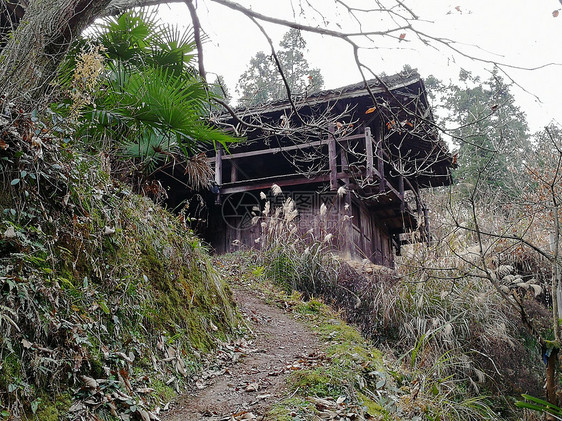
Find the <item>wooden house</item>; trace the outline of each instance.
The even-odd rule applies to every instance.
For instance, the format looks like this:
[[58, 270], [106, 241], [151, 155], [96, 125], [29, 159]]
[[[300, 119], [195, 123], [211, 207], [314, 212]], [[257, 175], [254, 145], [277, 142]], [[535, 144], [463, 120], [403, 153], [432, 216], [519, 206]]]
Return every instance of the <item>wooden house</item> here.
[[[218, 123], [236, 134], [241, 134], [248, 140], [227, 151], [219, 150], [208, 156], [215, 169], [215, 195], [210, 207], [208, 226], [205, 235], [217, 252], [227, 252], [239, 247], [257, 247], [260, 240], [260, 224], [256, 222], [262, 214], [265, 201], [274, 201], [273, 208], [291, 197], [299, 213], [296, 222], [300, 231], [318, 235], [331, 231], [333, 245], [347, 256], [370, 260], [377, 264], [392, 266], [395, 252], [399, 252], [405, 233], [416, 231], [419, 241], [430, 236], [426, 209], [420, 197], [420, 188], [450, 185], [453, 160], [437, 131], [422, 80], [417, 72], [411, 71], [301, 97], [244, 110], [237, 110], [238, 117], [226, 117]], [[274, 184], [284, 192], [276, 196], [270, 190]], [[325, 220], [318, 219], [321, 207], [327, 216]]]

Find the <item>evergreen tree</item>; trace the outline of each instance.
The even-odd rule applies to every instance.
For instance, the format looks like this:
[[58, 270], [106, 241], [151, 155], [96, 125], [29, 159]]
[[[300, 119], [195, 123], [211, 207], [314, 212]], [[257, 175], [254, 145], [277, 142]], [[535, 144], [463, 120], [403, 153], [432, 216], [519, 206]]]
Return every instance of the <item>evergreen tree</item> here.
[[[285, 85], [272, 56], [260, 51], [250, 61], [248, 68], [241, 76], [236, 90], [240, 95], [239, 105], [252, 106], [276, 100], [287, 99], [287, 93]], [[291, 29], [284, 36], [279, 45], [280, 47], [277, 54], [279, 60], [292, 95], [307, 95], [321, 90], [323, 86], [323, 78], [319, 69], [310, 69], [309, 64], [305, 57], [306, 43], [299, 30]]]
[[458, 145], [458, 168], [454, 174], [456, 181], [493, 190], [509, 196], [517, 195], [517, 177], [523, 170], [525, 155], [530, 149], [529, 131], [525, 115], [517, 105], [508, 84], [494, 71], [490, 78], [483, 81], [469, 72], [462, 70], [459, 75], [460, 85], [451, 84], [446, 86], [433, 77], [428, 78], [426, 85], [430, 91], [432, 99], [437, 103], [437, 109], [441, 108], [440, 124], [444, 127]]

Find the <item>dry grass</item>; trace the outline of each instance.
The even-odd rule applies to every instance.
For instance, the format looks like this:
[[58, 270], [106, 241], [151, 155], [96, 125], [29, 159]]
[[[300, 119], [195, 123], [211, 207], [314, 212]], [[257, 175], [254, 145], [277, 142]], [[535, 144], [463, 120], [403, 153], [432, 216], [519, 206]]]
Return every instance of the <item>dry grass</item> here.
[[[295, 230], [294, 220], [297, 216], [290, 202], [286, 202], [282, 209], [266, 210], [266, 219], [262, 221], [262, 251], [260, 262], [267, 276], [285, 288], [302, 291], [308, 297], [319, 296], [343, 311], [347, 319], [360, 326], [363, 334], [394, 354], [409, 373], [408, 383], [419, 397], [405, 404], [418, 404], [420, 400], [447, 419], [494, 419], [492, 408], [504, 418], [514, 417], [514, 410], [509, 397], [524, 393], [541, 394], [539, 359], [534, 339], [527, 334], [513, 310], [473, 265], [480, 256], [471, 235], [444, 226], [434, 226], [435, 234], [446, 233], [429, 247], [424, 244], [411, 245], [397, 262], [397, 271], [367, 269], [338, 258], [330, 252], [329, 242], [300, 235]], [[518, 293], [532, 295], [532, 291], [519, 288]], [[536, 306], [534, 314], [541, 316], [540, 308]]]

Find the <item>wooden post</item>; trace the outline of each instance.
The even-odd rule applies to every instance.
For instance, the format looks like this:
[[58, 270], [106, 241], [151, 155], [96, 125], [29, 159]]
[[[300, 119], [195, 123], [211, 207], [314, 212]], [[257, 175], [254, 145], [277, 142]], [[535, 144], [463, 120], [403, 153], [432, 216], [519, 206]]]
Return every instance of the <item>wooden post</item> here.
[[328, 149], [329, 160], [330, 178], [330, 188], [332, 191], [338, 189], [337, 180], [337, 165], [336, 144], [334, 132], [334, 125], [330, 124], [329, 128]]
[[350, 179], [348, 175], [349, 165], [347, 154], [345, 147], [340, 144], [340, 157], [341, 169], [344, 174], [346, 174], [343, 179], [346, 190], [346, 192], [344, 196], [338, 199], [340, 201], [339, 218], [341, 230], [343, 234], [342, 246], [342, 250], [341, 250], [346, 258], [350, 259], [353, 253], [353, 229], [351, 217], [351, 196], [349, 184]]
[[375, 141], [377, 161], [377, 169], [379, 173], [381, 178], [380, 183], [380, 192], [384, 192], [386, 188], [385, 184], [384, 165], [383, 139], [384, 134], [383, 133], [382, 123], [376, 131], [376, 137]]
[[398, 183], [399, 181], [399, 189], [400, 205], [400, 209], [401, 213], [404, 213], [405, 209], [404, 192], [404, 177], [402, 173], [401, 175], [400, 173]]
[[222, 150], [220, 146], [216, 149], [215, 164], [215, 182], [218, 188], [218, 192], [215, 199], [215, 204], [218, 204], [217, 205], [221, 203], [221, 199], [220, 188], [222, 184]]
[[[340, 146], [340, 156], [341, 168], [342, 172], [347, 174], [349, 170], [349, 165], [348, 160], [347, 153], [345, 149], [346, 148], [341, 145]], [[345, 177], [344, 179], [347, 185], [349, 182], [349, 177]]]
[[416, 203], [416, 211], [418, 215], [418, 217], [421, 217], [422, 211], [422, 206], [418, 183], [414, 182], [414, 184], [412, 185]]
[[366, 176], [368, 181], [371, 182], [373, 179], [374, 170], [373, 163], [373, 143], [371, 135], [371, 131], [370, 127], [365, 127], [365, 139], [366, 161]]
[[222, 184], [222, 148], [218, 147], [216, 150], [215, 163], [215, 180], [216, 184], [220, 187]]
[[429, 219], [428, 210], [424, 203], [423, 206], [424, 224], [424, 228], [427, 244], [428, 248], [429, 247], [431, 240], [430, 224]]
[[231, 160], [231, 175], [230, 182], [233, 182], [231, 183], [238, 181], [237, 178], [237, 169], [236, 162], [235, 160]]

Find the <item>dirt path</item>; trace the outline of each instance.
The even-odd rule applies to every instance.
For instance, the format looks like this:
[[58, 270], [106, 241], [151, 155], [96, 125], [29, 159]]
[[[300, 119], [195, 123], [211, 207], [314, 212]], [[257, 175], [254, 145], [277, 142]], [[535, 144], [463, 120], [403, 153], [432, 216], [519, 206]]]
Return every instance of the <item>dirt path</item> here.
[[243, 341], [233, 347], [235, 364], [220, 369], [217, 376], [209, 380], [204, 374], [197, 382], [197, 389], [179, 398], [173, 409], [161, 419], [167, 421], [194, 420], [206, 420], [210, 421], [248, 419], [262, 419], [272, 405], [289, 394], [285, 387], [285, 381], [290, 372], [315, 363], [322, 358], [319, 354], [320, 343], [316, 336], [305, 326], [294, 319], [290, 314], [276, 307], [268, 305], [252, 291], [236, 288], [234, 295], [240, 310], [254, 334], [251, 341]]

